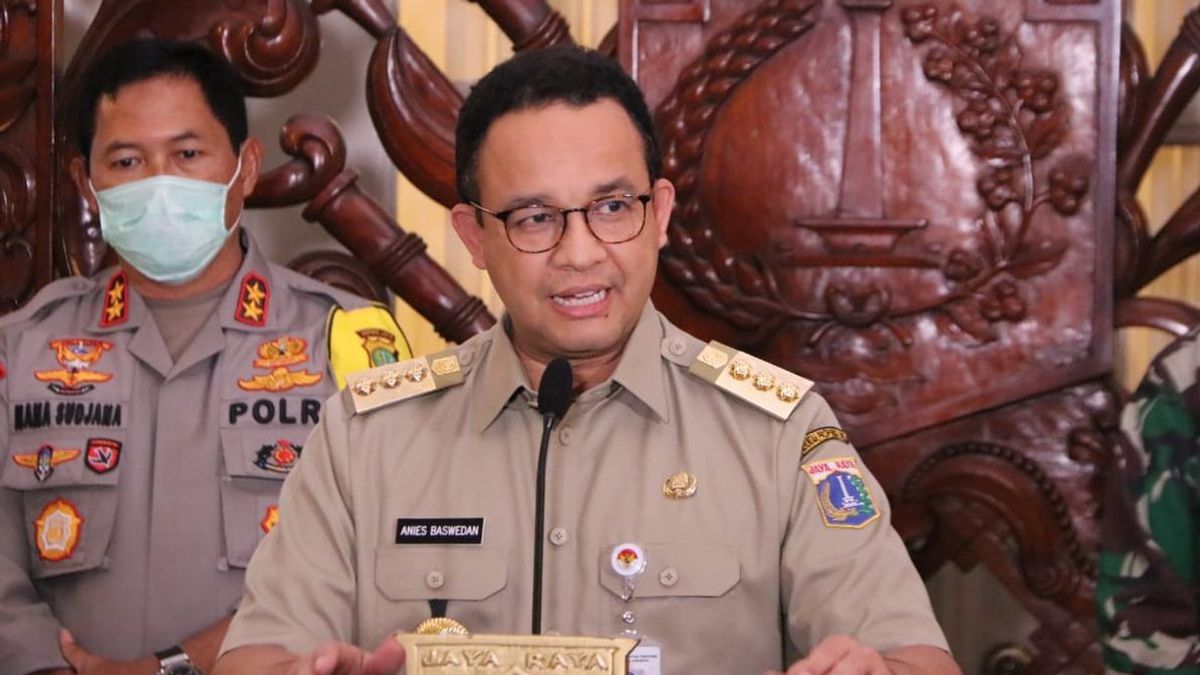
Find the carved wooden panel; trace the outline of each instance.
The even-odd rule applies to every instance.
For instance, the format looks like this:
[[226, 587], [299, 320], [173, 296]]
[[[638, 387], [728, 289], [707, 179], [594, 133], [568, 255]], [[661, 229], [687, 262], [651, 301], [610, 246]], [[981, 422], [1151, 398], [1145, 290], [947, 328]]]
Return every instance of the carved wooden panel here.
[[47, 215], [52, 204], [51, 195], [39, 186], [48, 184], [53, 160], [51, 146], [36, 141], [49, 130], [54, 111], [54, 63], [38, 50], [43, 35], [49, 33], [55, 16], [52, 12], [40, 12], [34, 0], [4, 0], [0, 5], [0, 313], [11, 311], [28, 299], [35, 290], [51, 278], [50, 220]]
[[677, 16], [664, 20], [662, 4], [625, 0], [622, 15], [653, 14], [636, 23], [638, 78], [655, 108], [665, 144], [666, 171], [680, 191], [656, 299], [668, 313], [701, 334], [726, 340], [812, 377], [862, 443], [869, 444], [1104, 372], [1109, 368], [1111, 337], [1111, 212], [1116, 100], [1116, 3], [1050, 8], [1027, 2], [910, 2], [883, 0], [792, 0], [673, 3]]

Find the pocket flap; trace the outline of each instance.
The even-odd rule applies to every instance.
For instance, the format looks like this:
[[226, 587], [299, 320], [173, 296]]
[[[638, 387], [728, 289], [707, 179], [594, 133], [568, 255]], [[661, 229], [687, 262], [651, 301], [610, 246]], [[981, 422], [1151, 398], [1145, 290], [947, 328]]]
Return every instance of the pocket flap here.
[[437, 599], [460, 600], [482, 600], [500, 591], [507, 583], [507, 552], [491, 549], [466, 549], [454, 546], [425, 546], [418, 548], [383, 548], [377, 550], [375, 568], [376, 586], [390, 600], [418, 600]]
[[220, 431], [223, 457], [227, 474], [231, 476], [263, 478], [283, 481], [299, 459], [309, 429], [292, 427], [268, 429], [224, 429]]
[[[647, 561], [646, 568], [636, 582], [635, 597], [717, 597], [725, 594], [740, 581], [740, 564], [734, 548], [728, 545], [691, 543], [677, 544], [652, 544], [643, 545]], [[603, 548], [600, 554], [600, 584], [610, 592], [619, 597], [625, 592], [625, 580], [613, 570], [610, 562], [613, 546]]]

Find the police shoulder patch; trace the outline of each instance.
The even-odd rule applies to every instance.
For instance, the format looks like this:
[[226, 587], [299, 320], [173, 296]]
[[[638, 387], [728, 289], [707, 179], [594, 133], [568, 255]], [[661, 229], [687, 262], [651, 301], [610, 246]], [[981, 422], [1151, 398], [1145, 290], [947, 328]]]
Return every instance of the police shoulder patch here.
[[461, 384], [465, 380], [464, 364], [459, 360], [456, 347], [431, 355], [380, 366], [346, 376], [346, 387], [342, 392], [348, 408], [355, 414], [361, 414], [411, 398]]
[[814, 384], [810, 381], [758, 358], [733, 349], [718, 342], [711, 340], [699, 354], [689, 367], [689, 372], [734, 396], [747, 402], [781, 420], [787, 420], [803, 397]]
[[406, 338], [391, 312], [385, 306], [371, 305], [351, 310], [335, 307], [330, 313], [327, 330], [331, 366], [338, 388], [345, 387], [347, 374], [371, 368], [393, 364], [410, 359], [412, 355]]

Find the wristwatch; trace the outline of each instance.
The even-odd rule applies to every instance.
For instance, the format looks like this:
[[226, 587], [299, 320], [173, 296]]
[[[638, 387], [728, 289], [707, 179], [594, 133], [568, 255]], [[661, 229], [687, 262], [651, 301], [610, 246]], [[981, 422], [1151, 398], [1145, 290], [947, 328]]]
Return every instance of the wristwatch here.
[[155, 652], [155, 656], [159, 662], [159, 668], [156, 675], [202, 675], [201, 671], [195, 667], [187, 653], [180, 646], [173, 646], [164, 650]]

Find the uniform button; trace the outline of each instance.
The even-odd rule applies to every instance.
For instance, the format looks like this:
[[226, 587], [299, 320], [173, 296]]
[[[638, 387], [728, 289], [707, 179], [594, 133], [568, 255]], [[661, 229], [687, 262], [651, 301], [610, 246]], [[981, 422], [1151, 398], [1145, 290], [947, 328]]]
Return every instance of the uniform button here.
[[679, 338], [673, 338], [669, 341], [668, 348], [670, 353], [676, 356], [681, 356], [686, 352], [687, 347], [683, 339]]
[[462, 351], [458, 356], [459, 361], [461, 365], [466, 366], [471, 364], [473, 360], [476, 352], [472, 349], [468, 349]]
[[672, 587], [678, 582], [678, 574], [676, 568], [668, 567], [660, 571], [659, 578], [660, 584], [666, 587]]
[[566, 529], [561, 527], [555, 527], [550, 531], [549, 538], [551, 543], [557, 546], [561, 546], [567, 543], [569, 539], [569, 535]]
[[432, 589], [436, 589], [441, 588], [445, 582], [444, 574], [439, 570], [432, 570], [426, 576], [425, 581], [427, 586]]
[[560, 442], [564, 444], [570, 444], [574, 436], [574, 432], [572, 427], [568, 425], [565, 425], [560, 428], [559, 437]]

